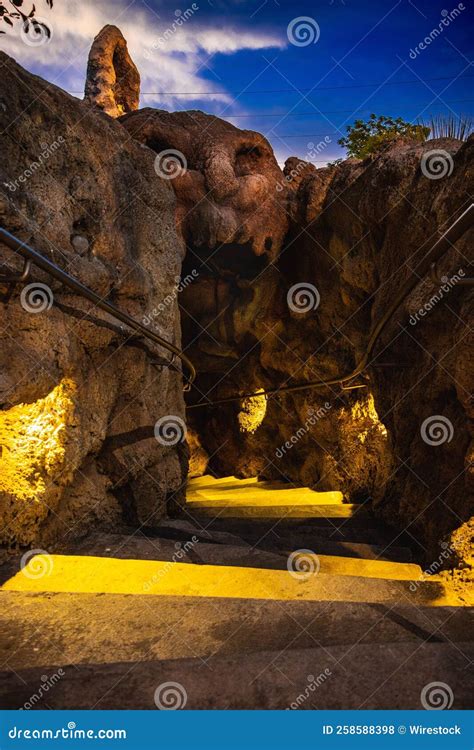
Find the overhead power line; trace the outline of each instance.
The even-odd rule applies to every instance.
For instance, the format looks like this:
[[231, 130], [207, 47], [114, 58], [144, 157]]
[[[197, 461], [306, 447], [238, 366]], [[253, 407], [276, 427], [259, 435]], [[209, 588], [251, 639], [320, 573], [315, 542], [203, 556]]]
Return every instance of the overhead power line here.
[[[252, 94], [292, 93], [314, 92], [332, 90], [338, 90], [375, 87], [380, 86], [418, 84], [427, 82], [453, 80], [461, 80], [474, 78], [474, 75], [460, 75], [458, 76], [448, 76], [430, 77], [422, 79], [412, 79], [404, 81], [393, 81], [377, 82], [361, 84], [347, 84], [331, 86], [322, 86], [302, 88], [295, 87], [276, 89], [253, 89], [245, 91], [236, 92], [224, 91], [203, 91], [185, 92], [171, 91], [163, 92], [159, 91], [155, 92], [140, 92], [144, 96], [197, 96], [232, 95], [240, 96]], [[70, 95], [83, 94], [83, 91], [69, 91]]]
[[[266, 113], [233, 114], [224, 112], [213, 115], [217, 117], [238, 118], [243, 118], [250, 117], [254, 118], [261, 117], [294, 117], [299, 116], [312, 117], [316, 117], [320, 115], [331, 114], [342, 114], [362, 112], [373, 112], [380, 109], [392, 107], [403, 108], [408, 107], [412, 108], [421, 107], [443, 106], [451, 104], [474, 102], [474, 99], [463, 99], [459, 100], [452, 100], [444, 102], [435, 102], [428, 105], [422, 102], [387, 104], [380, 105], [375, 103], [371, 108], [358, 109], [360, 108], [341, 110], [320, 110], [309, 112], [288, 112]], [[177, 110], [180, 111], [187, 111], [185, 110]]]
[[141, 92], [142, 95], [171, 96], [179, 96], [230, 95], [234, 94], [238, 96], [253, 94], [290, 93], [308, 92], [313, 92], [331, 90], [337, 90], [363, 88], [392, 85], [405, 85], [425, 83], [426, 82], [474, 78], [474, 75], [460, 76], [449, 76], [431, 77], [423, 79], [412, 79], [404, 81], [391, 81], [360, 84], [348, 84], [329, 86], [321, 86], [302, 88], [296, 87], [276, 89], [254, 89], [240, 92], [218, 91], [182, 92]]

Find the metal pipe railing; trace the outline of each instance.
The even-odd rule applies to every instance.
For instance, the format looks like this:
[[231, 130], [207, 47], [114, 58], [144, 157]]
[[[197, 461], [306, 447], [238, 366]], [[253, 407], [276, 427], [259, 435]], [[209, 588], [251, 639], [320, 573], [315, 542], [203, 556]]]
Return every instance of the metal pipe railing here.
[[[433, 266], [474, 223], [474, 204], [471, 204], [452, 225], [448, 228], [428, 251], [424, 252], [429, 247], [430, 239], [421, 248], [422, 257], [410, 276], [403, 285], [371, 333], [365, 353], [353, 370], [347, 374], [323, 380], [309, 381], [305, 383], [272, 388], [250, 393], [236, 395], [221, 399], [205, 401], [187, 406], [191, 409], [225, 404], [256, 396], [273, 395], [278, 393], [297, 392], [302, 390], [323, 388], [334, 385], [338, 385], [343, 388], [366, 369], [377, 340], [401, 304], [416, 286], [421, 277], [432, 271]], [[187, 390], [196, 378], [196, 371], [191, 361], [182, 351], [153, 332], [148, 330], [145, 326], [112, 304], [103, 299], [89, 288], [6, 230], [0, 227], [0, 241], [25, 259], [28, 270], [31, 263], [45, 272], [143, 336], [166, 349], [179, 358], [189, 370]], [[18, 281], [22, 276], [11, 277]], [[467, 279], [468, 284], [472, 283], [472, 279]]]
[[[77, 294], [87, 299], [95, 305], [144, 337], [164, 348], [180, 359], [187, 369], [187, 389], [192, 384], [196, 376], [196, 371], [190, 359], [175, 346], [147, 328], [141, 323], [109, 302], [105, 300], [88, 287], [32, 248], [27, 243], [20, 240], [5, 229], [0, 227], [0, 241], [16, 253], [24, 258], [27, 262], [36, 266], [58, 281], [62, 283]], [[12, 277], [16, 281], [21, 277]]]
[[347, 374], [324, 380], [310, 381], [304, 383], [262, 390], [257, 393], [253, 392], [229, 397], [212, 401], [205, 401], [195, 404], [189, 405], [187, 409], [201, 408], [205, 406], [212, 406], [235, 402], [247, 398], [265, 395], [273, 395], [279, 393], [297, 392], [302, 390], [323, 388], [334, 385], [338, 385], [342, 387], [362, 373], [367, 367], [376, 343], [381, 334], [401, 304], [416, 286], [422, 277], [429, 273], [432, 265], [441, 258], [466, 231], [474, 225], [474, 202], [458, 218], [441, 236], [429, 250], [430, 240], [423, 244], [420, 251], [423, 255], [410, 276], [404, 283], [383, 315], [376, 324], [371, 334], [364, 354], [354, 369]]

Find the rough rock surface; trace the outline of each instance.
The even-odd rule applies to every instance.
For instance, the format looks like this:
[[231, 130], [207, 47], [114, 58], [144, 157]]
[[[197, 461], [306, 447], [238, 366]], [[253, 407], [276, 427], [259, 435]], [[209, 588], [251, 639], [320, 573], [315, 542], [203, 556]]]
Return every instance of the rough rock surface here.
[[[11, 290], [0, 284], [0, 323], [2, 338], [0, 357], [0, 511], [3, 543], [46, 545], [84, 533], [99, 523], [113, 527], [125, 517], [147, 523], [164, 514], [170, 498], [179, 499], [186, 470], [185, 446], [164, 447], [153, 436], [153, 424], [164, 415], [184, 416], [181, 375], [177, 370], [152, 366], [170, 355], [165, 350], [123, 333], [113, 319], [34, 268], [30, 279]], [[179, 347], [180, 343], [179, 315], [174, 290], [185, 248], [174, 227], [175, 197], [170, 184], [155, 174], [153, 152], [132, 140], [120, 125], [24, 70], [1, 53], [0, 116], [3, 144], [0, 160], [0, 225], [32, 244], [40, 252], [119, 307], [140, 320], [159, 306], [165, 296], [171, 300], [154, 320], [155, 330]], [[10, 269], [21, 270], [21, 259], [0, 244], [0, 263]], [[45, 305], [27, 289], [30, 283], [44, 284]]]
[[[4, 149], [2, 223], [27, 238], [35, 225], [37, 248], [179, 344], [176, 297], [179, 290], [184, 343], [200, 374], [188, 404], [349, 373], [367, 348], [370, 332], [425, 251], [427, 238], [435, 239], [472, 200], [474, 141], [395, 142], [378, 157], [320, 169], [291, 158], [282, 173], [264, 137], [196, 111], [172, 113], [149, 109], [127, 113], [115, 123], [15, 67], [16, 86], [4, 83], [0, 111], [9, 145]], [[450, 540], [456, 561], [468, 566], [472, 494], [472, 290], [449, 281], [472, 258], [472, 229], [439, 264], [439, 273], [449, 279], [441, 285], [425, 276], [391, 321], [355, 391], [337, 387], [246, 399], [223, 407], [188, 410], [191, 471], [285, 479], [323, 490], [341, 489], [350, 502], [371, 499], [378, 512], [398, 530], [407, 530], [428, 562], [439, 559], [439, 540]], [[179, 377], [172, 370], [155, 371], [136, 339], [124, 346], [119, 332], [94, 326], [83, 317], [89, 306], [52, 284], [56, 304], [42, 315], [29, 313], [20, 305], [18, 289], [2, 310], [7, 343], [3, 349], [0, 388], [5, 478], [19, 467], [17, 493], [8, 495], [4, 513], [14, 529], [8, 539], [52, 538], [66, 522], [85, 530], [95, 514], [116, 523], [123, 503], [129, 522], [162, 513], [167, 499], [180, 486], [186, 461], [184, 446], [164, 448], [150, 437], [150, 426], [163, 414], [183, 415]], [[137, 107], [138, 84], [117, 32], [104, 29], [95, 45], [88, 101], [114, 116]], [[421, 168], [422, 156], [441, 149], [448, 166], [445, 177], [431, 180]], [[55, 145], [33, 170], [46, 134]], [[30, 461], [29, 447], [36, 444], [38, 429], [49, 437]], [[26, 503], [24, 529], [14, 511]], [[45, 503], [27, 503], [32, 494], [45, 498]], [[181, 285], [175, 285], [185, 253]], [[130, 81], [122, 91], [118, 79]]]
[[[239, 278], [207, 278], [207, 294], [203, 284], [190, 286], [183, 292], [182, 303], [226, 356], [214, 357], [210, 348], [193, 345], [192, 352], [200, 373], [198, 391], [214, 398], [349, 373], [365, 351], [370, 331], [423, 254], [422, 244], [450, 224], [472, 200], [474, 137], [466, 143], [444, 140], [422, 144], [400, 141], [378, 157], [362, 161], [351, 159], [331, 168], [304, 167], [287, 183], [289, 230], [280, 257], [265, 270], [241, 266]], [[188, 412], [211, 459], [210, 465], [217, 473], [284, 478], [323, 490], [341, 489], [349, 501], [373, 500], [378, 512], [396, 528], [409, 530], [427, 560], [438, 558], [437, 542], [468, 519], [473, 510], [469, 420], [472, 416], [472, 290], [450, 284], [447, 292], [428, 277], [421, 281], [383, 334], [366, 377], [357, 380], [367, 388], [345, 392], [335, 385], [322, 391], [306, 391], [269, 398], [264, 421], [248, 432], [241, 429], [242, 404]], [[472, 230], [465, 234], [439, 265], [439, 273], [450, 277], [461, 268], [472, 275], [467, 265], [472, 258]], [[444, 179], [429, 179], [420, 168], [423, 153], [442, 148], [453, 161], [452, 174]], [[307, 296], [299, 299], [300, 309], [290, 309], [288, 295], [294, 284], [302, 284]], [[431, 307], [430, 315], [417, 314], [425, 306]], [[286, 173], [296, 172], [293, 159]], [[209, 328], [210, 307], [215, 321]]]
[[103, 111], [110, 116], [115, 118], [137, 109], [139, 104], [140, 88], [140, 74], [129, 54], [126, 41], [121, 32], [116, 26], [106, 25], [95, 38], [89, 54], [85, 91], [85, 101]]
[[189, 250], [204, 261], [212, 256], [213, 265], [218, 264], [222, 258], [239, 268], [243, 250], [272, 259], [278, 255], [288, 228], [288, 222], [283, 203], [277, 188], [283, 177], [270, 145], [264, 136], [253, 131], [241, 130], [218, 118], [199, 111], [192, 111], [172, 113], [146, 108], [121, 118], [121, 123], [137, 139], [157, 152], [156, 170], [171, 179], [178, 198], [178, 220]]

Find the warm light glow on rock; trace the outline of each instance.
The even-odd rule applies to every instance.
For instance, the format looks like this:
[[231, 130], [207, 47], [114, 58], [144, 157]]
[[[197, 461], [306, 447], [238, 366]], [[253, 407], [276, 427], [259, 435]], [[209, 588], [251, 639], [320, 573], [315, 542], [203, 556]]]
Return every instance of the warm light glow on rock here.
[[366, 400], [356, 402], [352, 407], [351, 412], [351, 416], [355, 423], [361, 423], [367, 426], [358, 433], [358, 438], [361, 443], [364, 443], [371, 430], [377, 430], [383, 437], [387, 437], [387, 431], [380, 419], [375, 406], [373, 395], [370, 392]]
[[[47, 493], [52, 497], [54, 493], [48, 492], [49, 486], [57, 482], [67, 468], [66, 455], [66, 425], [73, 423], [74, 413], [74, 397], [77, 385], [71, 380], [65, 377], [47, 396], [29, 404], [19, 404], [6, 411], [0, 411], [0, 473], [1, 515], [3, 523], [23, 526], [35, 517], [40, 520], [48, 514], [48, 507], [42, 502]], [[28, 508], [26, 515], [22, 512]]]
[[265, 416], [267, 407], [267, 401], [263, 388], [257, 389], [254, 396], [243, 399], [241, 403], [241, 409], [238, 415], [238, 421], [241, 432], [254, 433], [261, 424]]

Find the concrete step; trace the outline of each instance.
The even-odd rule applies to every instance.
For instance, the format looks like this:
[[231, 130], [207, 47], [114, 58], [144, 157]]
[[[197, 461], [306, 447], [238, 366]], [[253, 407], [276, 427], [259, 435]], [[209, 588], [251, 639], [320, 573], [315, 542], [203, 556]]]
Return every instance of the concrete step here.
[[[283, 554], [290, 552], [301, 547], [300, 540], [295, 538], [294, 530], [290, 534], [287, 542], [285, 534], [280, 535], [278, 525], [274, 532], [259, 539], [258, 533], [250, 533], [247, 540], [235, 534], [217, 531], [206, 528], [207, 521], [203, 521], [204, 525], [181, 520], [168, 520], [153, 528], [143, 530], [139, 534], [142, 538], [147, 537], [151, 539], [169, 538], [182, 541], [191, 541], [193, 537], [205, 542], [216, 544], [229, 544], [234, 546], [251, 547]], [[312, 549], [318, 554], [322, 554], [369, 559], [378, 559], [396, 562], [411, 562], [413, 558], [412, 550], [407, 547], [395, 545], [383, 546], [346, 541], [328, 541], [327, 534], [321, 535], [315, 530], [311, 530]], [[130, 536], [136, 535], [135, 530], [129, 529]], [[99, 548], [104, 547], [100, 544]]]
[[362, 522], [372, 517], [368, 511], [359, 505], [338, 503], [328, 504], [318, 504], [277, 502], [272, 498], [258, 504], [250, 505], [247, 501], [229, 503], [225, 498], [216, 498], [212, 500], [197, 500], [187, 504], [186, 510], [189, 515], [200, 518], [207, 517], [211, 518], [263, 519], [327, 519], [329, 524], [334, 518], [339, 524], [342, 520], [353, 519]]
[[[353, 542], [331, 542], [313, 535], [311, 549], [320, 556], [325, 555], [352, 558], [359, 560], [383, 560], [393, 562], [411, 563], [413, 558], [411, 550], [405, 547], [390, 546], [386, 547], [368, 544]], [[293, 551], [298, 548], [294, 544], [289, 546], [284, 544], [284, 539], [267, 541], [265, 537], [256, 548], [264, 550], [271, 550], [280, 554]]]
[[255, 479], [245, 480], [240, 480], [233, 478], [226, 478], [222, 480], [214, 480], [210, 477], [202, 477], [202, 481], [191, 480], [188, 484], [186, 495], [188, 504], [203, 504], [215, 507], [241, 505], [254, 505], [258, 507], [273, 505], [312, 505], [343, 504], [343, 497], [341, 492], [337, 491], [317, 492], [305, 487], [295, 487], [287, 483], [279, 482], [259, 482]]
[[[236, 656], [218, 656], [203, 660], [198, 659], [121, 662], [116, 654], [113, 664], [82, 664], [64, 667], [63, 660], [51, 666], [0, 674], [0, 702], [4, 708], [15, 709], [29, 707], [33, 696], [37, 695], [45, 677], [60, 675], [58, 681], [34, 704], [36, 708], [68, 709], [155, 709], [162, 705], [188, 709], [355, 709], [423, 709], [422, 694], [430, 696], [429, 685], [438, 682], [444, 685], [435, 697], [445, 696], [446, 704], [455, 709], [470, 709], [473, 690], [466, 679], [466, 669], [474, 656], [473, 644], [460, 642], [458, 649], [443, 643], [388, 643], [379, 644], [357, 644], [349, 648], [338, 646], [297, 650], [259, 652]], [[167, 695], [172, 703], [166, 703]]]
[[197, 512], [189, 512], [186, 508], [184, 518], [196, 527], [202, 526], [210, 533], [225, 531], [246, 541], [253, 545], [265, 539], [276, 544], [285, 539], [287, 548], [311, 547], [311, 540], [316, 539], [332, 542], [354, 542], [385, 547], [393, 542], [397, 543], [400, 536], [397, 532], [391, 532], [385, 525], [370, 517], [357, 516], [350, 518], [325, 517], [307, 518], [258, 518], [214, 517], [201, 515]]
[[[320, 572], [314, 555], [305, 554], [294, 560], [291, 571], [219, 565], [192, 564], [184, 562], [157, 561], [73, 555], [51, 555], [47, 562], [48, 574], [38, 577], [35, 573], [35, 558], [30, 559], [28, 566], [3, 583], [2, 590], [8, 591], [64, 593], [135, 594], [149, 596], [167, 596], [233, 598], [287, 601], [332, 601], [400, 603], [407, 602], [420, 605], [441, 606], [460, 603], [435, 575], [428, 580], [395, 580]], [[347, 557], [343, 562], [354, 565]], [[400, 565], [404, 564], [378, 563], [382, 565]]]
[[[405, 547], [400, 547], [396, 544], [398, 535], [392, 536], [384, 529], [382, 533], [376, 528], [367, 527], [363, 529], [342, 527], [331, 528], [314, 526], [290, 526], [286, 524], [281, 523], [270, 525], [262, 524], [233, 526], [234, 532], [233, 536], [237, 536], [253, 547], [278, 552], [302, 548], [308, 548], [319, 554], [336, 554], [342, 556], [370, 557], [384, 558], [396, 561], [410, 561], [412, 557], [412, 551]], [[216, 524], [212, 524], [211, 531], [215, 530]]]
[[49, 667], [55, 664], [133, 662], [158, 659], [207, 658], [213, 655], [243, 654], [267, 650], [281, 651], [343, 644], [348, 649], [355, 644], [400, 643], [410, 642], [417, 645], [428, 640], [455, 644], [473, 637], [473, 617], [470, 608], [413, 606], [406, 597], [399, 605], [338, 602], [247, 600], [234, 598], [151, 596], [107, 594], [39, 593], [1, 591], [0, 596], [0, 659], [4, 670], [20, 670], [31, 667]]
[[[225, 531], [219, 531], [206, 528], [207, 522], [203, 524], [197, 524], [188, 520], [178, 519], [168, 519], [160, 521], [160, 524], [152, 528], [143, 528], [143, 534], [151, 538], [159, 537], [168, 538], [184, 541], [189, 541], [194, 536], [203, 541], [218, 544], [230, 544], [244, 546], [248, 546], [248, 542], [235, 535]], [[130, 530], [132, 534], [134, 530]]]
[[239, 479], [234, 476], [229, 476], [217, 478], [211, 475], [201, 475], [203, 476], [193, 478], [188, 481], [187, 490], [191, 490], [198, 487], [205, 487], [212, 489], [216, 487], [228, 485], [231, 486], [241, 486], [249, 484], [253, 485], [258, 483], [258, 479], [254, 477], [245, 479]]
[[411, 563], [403, 563], [319, 554], [310, 554], [306, 551], [298, 554], [298, 550], [279, 554], [262, 550], [228, 545], [212, 545], [200, 543], [195, 545], [193, 551], [200, 562], [207, 565], [248, 567], [279, 570], [287, 570], [293, 558], [295, 566], [299, 560], [307, 561], [310, 566], [318, 569], [321, 574], [339, 575], [396, 580], [417, 581], [421, 579], [423, 571], [419, 565]]
[[[196, 533], [189, 533], [187, 541], [175, 541], [158, 537], [149, 538], [138, 532], [128, 536], [106, 533], [96, 534], [78, 543], [70, 550], [70, 554], [129, 559], [167, 561], [178, 561], [214, 565], [233, 565], [248, 567], [287, 570], [288, 558], [295, 550], [285, 550], [273, 551], [250, 546], [245, 541], [238, 544], [209, 543], [206, 539], [200, 540]], [[326, 554], [322, 551], [313, 550], [318, 559], [314, 565], [318, 564], [321, 572], [327, 573], [409, 580], [419, 580], [422, 574], [421, 567], [413, 563], [378, 560], [375, 554], [369, 555], [364, 546], [360, 545], [366, 553], [365, 558], [353, 555]], [[333, 549], [338, 553], [341, 547], [336, 544]], [[232, 541], [239, 538], [228, 535]]]

